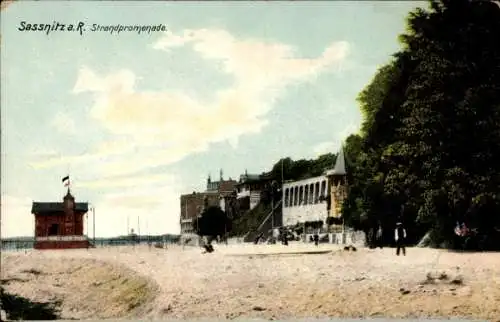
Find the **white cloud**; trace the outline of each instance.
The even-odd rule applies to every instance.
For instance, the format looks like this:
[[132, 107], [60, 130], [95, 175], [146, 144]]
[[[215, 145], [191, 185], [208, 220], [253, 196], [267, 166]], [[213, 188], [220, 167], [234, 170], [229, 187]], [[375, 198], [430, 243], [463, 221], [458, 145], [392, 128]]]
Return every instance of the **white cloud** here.
[[265, 117], [284, 88], [291, 83], [313, 80], [319, 73], [327, 71], [339, 64], [346, 58], [349, 47], [346, 42], [334, 42], [327, 47], [318, 58], [297, 58], [291, 46], [251, 39], [238, 39], [226, 31], [203, 29], [199, 30], [187, 30], [178, 35], [168, 32], [154, 44], [154, 48], [168, 52], [176, 47], [189, 45], [206, 60], [219, 60], [222, 64], [222, 71], [232, 76], [235, 81], [232, 85], [215, 93], [215, 99], [207, 104], [183, 92], [166, 89], [162, 91], [136, 91], [136, 76], [132, 71], [123, 70], [107, 75], [99, 75], [87, 66], [80, 69], [73, 93], [93, 92], [95, 99], [90, 115], [111, 133], [125, 140], [127, 144], [117, 143], [116, 155], [110, 155], [110, 151], [102, 147], [85, 155], [58, 158], [35, 163], [35, 167], [48, 167], [66, 162], [85, 164], [99, 160], [99, 170], [108, 175], [122, 175], [134, 173], [150, 167], [175, 163], [190, 154], [207, 150], [212, 142], [228, 141], [233, 147], [237, 146], [239, 135], [257, 133], [268, 123]]
[[74, 121], [71, 117], [64, 113], [58, 112], [50, 124], [54, 127], [60, 132], [66, 134], [76, 134], [76, 125]]
[[1, 200], [1, 211], [2, 215], [1, 222], [1, 237], [3, 238], [21, 236], [33, 236], [34, 228], [34, 217], [31, 213], [32, 200], [28, 198], [3, 194]]

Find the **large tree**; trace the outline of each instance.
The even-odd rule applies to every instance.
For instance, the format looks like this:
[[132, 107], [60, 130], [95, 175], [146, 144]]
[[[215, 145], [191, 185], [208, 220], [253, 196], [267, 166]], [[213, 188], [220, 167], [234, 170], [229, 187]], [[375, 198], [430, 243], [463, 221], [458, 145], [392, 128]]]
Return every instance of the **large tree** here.
[[230, 232], [232, 228], [232, 221], [220, 207], [216, 206], [208, 206], [202, 213], [200, 217], [196, 219], [197, 234], [200, 236], [205, 236], [211, 239], [218, 237], [226, 237], [228, 232]]
[[380, 220], [392, 225], [400, 216], [417, 236], [423, 228], [432, 230], [435, 242], [452, 245], [456, 240], [452, 230], [456, 222], [464, 222], [477, 230], [484, 247], [497, 247], [496, 230], [500, 223], [500, 8], [494, 3], [463, 0], [444, 1], [431, 1], [429, 10], [417, 9], [409, 15], [407, 32], [401, 36], [403, 47], [389, 64], [381, 68], [373, 80], [360, 95], [359, 100], [364, 116], [362, 131], [363, 150], [360, 154], [357, 175], [351, 190], [353, 194], [345, 204], [346, 215], [352, 218], [362, 214], [372, 222]]

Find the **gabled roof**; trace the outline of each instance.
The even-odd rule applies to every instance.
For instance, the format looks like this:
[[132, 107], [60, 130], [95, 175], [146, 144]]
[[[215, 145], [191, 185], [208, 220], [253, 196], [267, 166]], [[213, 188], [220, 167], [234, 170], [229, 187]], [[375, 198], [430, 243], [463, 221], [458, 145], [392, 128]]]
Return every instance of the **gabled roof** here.
[[246, 182], [255, 181], [259, 181], [261, 179], [260, 175], [256, 174], [242, 174], [244, 175], [240, 175], [240, 181], [241, 183]]
[[[64, 203], [60, 202], [33, 202], [32, 207], [31, 213], [34, 214], [46, 214], [57, 213], [59, 212], [64, 213]], [[84, 213], [88, 212], [88, 203], [75, 203], [75, 211], [80, 212], [84, 212]]]

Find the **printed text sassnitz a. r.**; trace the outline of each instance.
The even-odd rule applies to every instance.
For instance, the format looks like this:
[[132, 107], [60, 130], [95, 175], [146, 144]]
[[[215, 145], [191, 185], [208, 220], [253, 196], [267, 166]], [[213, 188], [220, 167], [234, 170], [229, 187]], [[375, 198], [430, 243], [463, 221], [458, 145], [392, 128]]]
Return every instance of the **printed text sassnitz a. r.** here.
[[51, 24], [43, 23], [30, 23], [26, 21], [21, 21], [19, 25], [18, 30], [22, 32], [43, 32], [48, 35], [52, 32], [78, 32], [81, 36], [85, 30], [85, 23], [80, 21], [75, 23], [62, 23], [54, 20]]

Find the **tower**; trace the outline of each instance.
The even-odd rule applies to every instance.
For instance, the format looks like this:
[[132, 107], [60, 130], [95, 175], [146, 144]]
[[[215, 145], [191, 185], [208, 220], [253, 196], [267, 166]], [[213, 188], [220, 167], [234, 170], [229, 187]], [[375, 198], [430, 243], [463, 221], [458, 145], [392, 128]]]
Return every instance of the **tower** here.
[[221, 167], [220, 172], [220, 180], [222, 183], [223, 179], [223, 171]]
[[71, 194], [70, 189], [68, 186], [67, 194], [64, 196], [63, 201], [65, 217], [64, 231], [65, 229], [66, 234], [71, 235], [75, 234], [75, 213], [74, 215], [75, 207], [75, 200], [73, 196]]
[[326, 172], [328, 179], [330, 191], [331, 205], [332, 205], [329, 216], [339, 218], [341, 217], [341, 211], [342, 205], [344, 201], [347, 196], [347, 173], [345, 163], [345, 157], [343, 149], [343, 146], [341, 146], [333, 169]]

